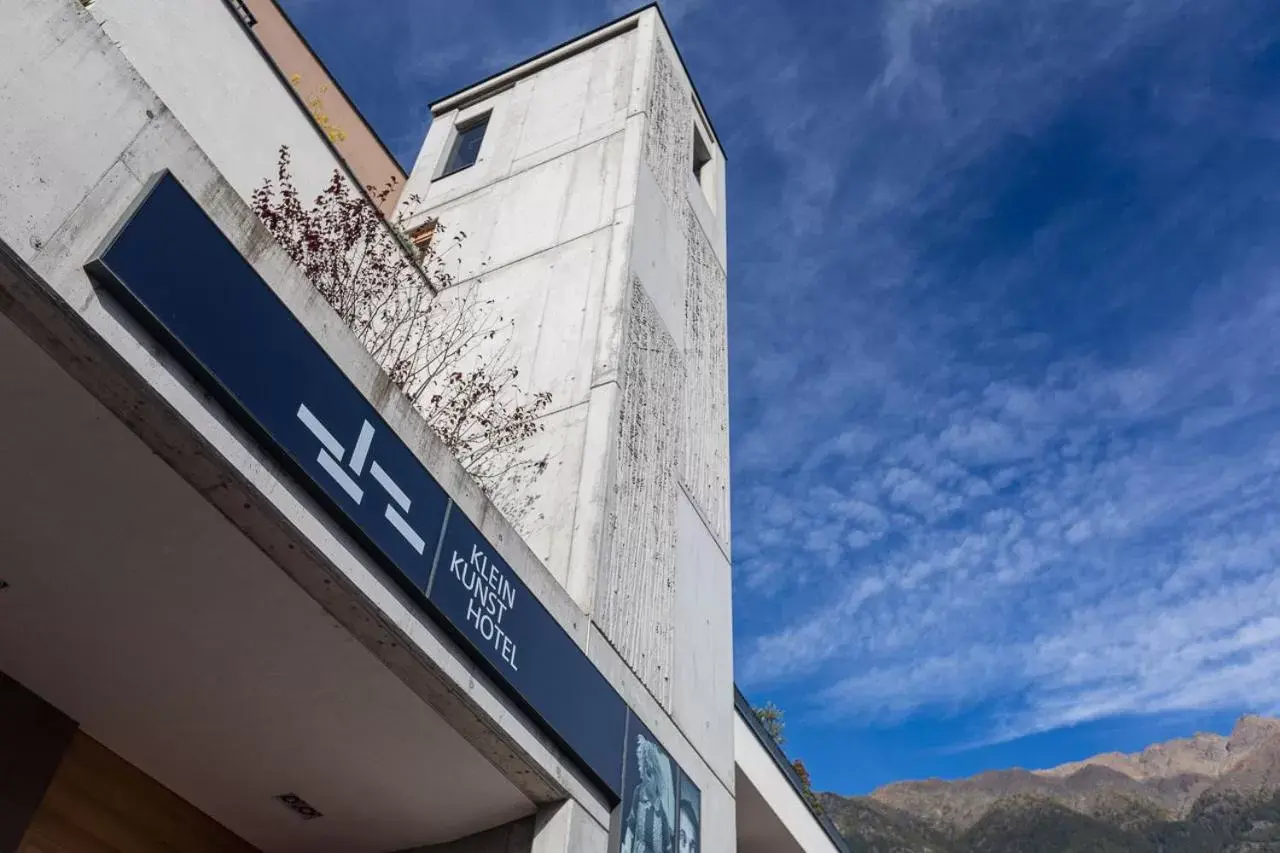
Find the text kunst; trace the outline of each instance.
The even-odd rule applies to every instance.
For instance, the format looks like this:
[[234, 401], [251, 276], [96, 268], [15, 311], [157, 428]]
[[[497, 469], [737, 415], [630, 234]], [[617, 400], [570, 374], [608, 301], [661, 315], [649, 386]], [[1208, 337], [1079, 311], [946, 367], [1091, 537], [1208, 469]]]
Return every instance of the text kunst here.
[[517, 644], [503, 628], [503, 619], [516, 606], [516, 589], [497, 564], [490, 561], [484, 551], [473, 545], [469, 559], [454, 550], [450, 563], [450, 574], [472, 594], [467, 606], [467, 620], [484, 641], [491, 644], [494, 649], [513, 671], [520, 671], [517, 662]]

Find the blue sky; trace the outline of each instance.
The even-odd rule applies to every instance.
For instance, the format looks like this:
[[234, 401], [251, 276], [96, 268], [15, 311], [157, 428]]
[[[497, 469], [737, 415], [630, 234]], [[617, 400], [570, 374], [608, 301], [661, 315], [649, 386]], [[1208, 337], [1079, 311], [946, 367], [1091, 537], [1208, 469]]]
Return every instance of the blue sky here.
[[[729, 156], [731, 366], [737, 679], [749, 696], [787, 709], [789, 751], [807, 760], [817, 787], [859, 793], [894, 779], [962, 775], [1004, 765], [1044, 766], [1204, 729], [1228, 730], [1238, 713], [1280, 711], [1280, 196], [1280, 7], [1272, 0], [671, 0], [664, 9]], [[411, 163], [425, 128], [427, 102], [628, 10], [600, 0], [380, 0], [376, 5], [322, 0], [285, 0], [286, 7], [402, 162]]]

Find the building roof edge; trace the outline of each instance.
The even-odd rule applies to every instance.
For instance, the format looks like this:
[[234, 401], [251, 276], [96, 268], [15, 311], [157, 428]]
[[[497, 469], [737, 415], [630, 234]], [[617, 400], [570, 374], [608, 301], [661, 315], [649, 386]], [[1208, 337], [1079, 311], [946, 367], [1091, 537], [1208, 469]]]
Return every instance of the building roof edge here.
[[429, 107], [433, 116], [453, 108], [459, 104], [512, 84], [545, 66], [553, 55], [563, 53], [567, 57], [629, 30], [638, 24], [641, 15], [651, 9], [655, 10], [674, 47], [677, 58], [690, 84], [696, 105], [722, 155], [727, 159], [722, 140], [716, 130], [659, 2], [655, 0], [590, 30], [552, 46], [534, 55], [431, 102]]
[[[268, 0], [277, 10], [285, 22], [297, 37], [302, 46], [308, 51], [332, 83], [338, 95], [343, 99], [366, 128], [375, 141], [399, 171], [401, 187], [407, 182], [408, 173], [358, 106], [355, 100], [348, 95], [338, 78], [306, 38], [278, 0]], [[265, 49], [252, 31], [252, 27], [246, 26], [254, 42], [266, 53]]]
[[[783, 774], [797, 794], [807, 803], [802, 782], [784, 753], [774, 738], [768, 733], [755, 713], [754, 708], [735, 683], [734, 690], [734, 702], [736, 710]], [[823, 812], [816, 812], [812, 815], [840, 853], [851, 853], [847, 843], [829, 817]]]

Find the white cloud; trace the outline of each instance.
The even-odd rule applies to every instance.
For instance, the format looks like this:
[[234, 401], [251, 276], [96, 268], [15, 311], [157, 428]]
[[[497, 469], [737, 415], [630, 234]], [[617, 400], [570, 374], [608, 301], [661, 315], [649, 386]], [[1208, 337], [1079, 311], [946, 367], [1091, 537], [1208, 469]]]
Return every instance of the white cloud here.
[[[742, 589], [740, 611], [773, 614], [739, 635], [739, 677], [746, 685], [788, 690], [827, 715], [864, 723], [998, 705], [988, 738], [1002, 739], [1117, 714], [1280, 707], [1280, 627], [1272, 613], [1280, 587], [1280, 385], [1280, 352], [1274, 345], [1280, 299], [1280, 234], [1243, 236], [1231, 212], [1264, 209], [1253, 195], [1280, 190], [1260, 173], [1225, 191], [1213, 181], [1182, 187], [1135, 226], [1119, 211], [1104, 211], [1125, 234], [1095, 233], [1091, 197], [1052, 216], [1016, 250], [957, 274], [940, 251], [985, 230], [1001, 171], [966, 196], [957, 176], [995, 156], [1010, 137], [1028, 141], [1105, 86], [1091, 79], [1128, 60], [1131, 45], [1168, 42], [1173, 66], [1161, 95], [1171, 123], [1197, 115], [1178, 135], [1128, 136], [1113, 144], [1142, 146], [1139, 178], [1165, 190], [1166, 170], [1219, 144], [1209, 106], [1177, 96], [1213, 66], [1198, 34], [1212, 26], [1220, 39], [1249, 30], [1246, 16], [1216, 18], [1208, 7], [1099, 0], [1010, 5], [989, 0], [925, 0], [880, 6], [882, 62], [862, 97], [848, 97], [823, 135], [778, 122], [765, 129], [784, 163], [803, 154], [825, 160], [844, 190], [814, 187], [808, 171], [789, 171], [782, 207], [818, 208], [827, 221], [824, 243], [808, 239], [809, 219], [778, 244], [795, 271], [786, 296], [735, 313], [747, 335], [776, 323], [840, 332], [817, 369], [751, 374], [738, 393], [772, 402], [787, 420], [766, 413], [735, 422], [740, 447], [771, 446], [774, 453], [735, 457], [736, 481], [795, 508], [796, 527], [776, 545], [754, 550], [750, 514], [737, 510], [740, 571], [749, 573], [757, 556], [784, 562], [810, 525], [822, 531], [822, 561], [800, 574], [778, 573], [765, 601]], [[814, 78], [771, 82], [768, 103], [802, 102]], [[1061, 304], [1032, 327], [1016, 312], [1042, 298]], [[1221, 126], [1224, 139], [1258, 126], [1237, 109]], [[770, 362], [798, 364], [813, 348], [770, 349]], [[1109, 322], [1114, 315], [1134, 319], [1104, 334], [1064, 324]], [[1092, 120], [1124, 124], [1127, 109], [1108, 102]], [[1105, 266], [1093, 281], [1055, 266]], [[767, 610], [778, 591], [797, 609]], [[1212, 254], [1204, 270], [1183, 267]]]
[[[813, 701], [827, 712], [867, 721], [956, 708], [1019, 695], [993, 737], [1010, 737], [1112, 714], [1280, 704], [1280, 683], [1268, 668], [1280, 656], [1280, 623], [1273, 614], [1280, 592], [1280, 471], [1268, 431], [1235, 434], [1262, 410], [1271, 429], [1280, 427], [1280, 368], [1254, 374], [1247, 389], [1215, 360], [1202, 360], [1189, 377], [1176, 340], [1151, 350], [1139, 368], [1075, 370], [1073, 384], [1005, 389], [997, 397], [1022, 401], [1018, 407], [992, 407], [989, 393], [933, 411], [906, 430], [886, 431], [881, 443], [898, 449], [858, 473], [876, 484], [876, 500], [833, 500], [824, 485], [821, 507], [798, 506], [797, 519], [822, 519], [826, 531], [848, 524], [843, 551], [832, 570], [809, 581], [823, 583], [810, 609], [785, 627], [747, 640], [741, 656], [744, 678], [763, 684], [812, 683]], [[1003, 454], [993, 451], [1032, 412], [1052, 410], [1059, 420], [1045, 426], [1039, 451], [1012, 469], [982, 469]], [[1233, 381], [1241, 408], [1217, 413], [1214, 427], [1193, 436], [1170, 429], [1205, 391]], [[1192, 337], [1202, 345], [1231, 335], [1232, 351], [1260, 356], [1272, 346], [1269, 332], [1238, 336], [1241, 316], [1195, 320]], [[897, 506], [912, 511], [883, 532], [898, 534], [898, 543], [883, 549], [876, 520], [889, 517]], [[940, 484], [956, 481], [956, 466], [989, 488], [946, 492]], [[913, 469], [886, 460], [912, 457], [934, 465]], [[1143, 395], [1115, 394], [1143, 375]], [[840, 540], [834, 534], [823, 542], [828, 561]], [[828, 589], [842, 585], [852, 592], [831, 602]], [[1237, 315], [1256, 316], [1259, 305], [1242, 303]], [[804, 487], [782, 479], [773, 488]], [[941, 523], [952, 513], [964, 523]]]
[[1039, 448], [1027, 440], [1008, 425], [985, 417], [978, 417], [948, 426], [939, 437], [941, 447], [966, 463], [980, 465], [1012, 462], [1035, 455]]

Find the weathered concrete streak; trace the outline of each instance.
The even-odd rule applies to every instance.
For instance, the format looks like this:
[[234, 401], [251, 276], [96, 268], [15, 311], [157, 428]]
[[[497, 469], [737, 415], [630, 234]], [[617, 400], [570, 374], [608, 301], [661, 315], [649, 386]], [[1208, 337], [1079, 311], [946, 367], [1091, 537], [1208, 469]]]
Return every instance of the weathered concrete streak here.
[[729, 464], [727, 358], [727, 307], [726, 276], [695, 214], [686, 206], [685, 217], [688, 240], [685, 315], [685, 377], [683, 385], [684, 440], [681, 470], [682, 482], [710, 527], [712, 533], [725, 553], [729, 552]]
[[685, 202], [686, 175], [692, 168], [693, 134], [693, 107], [689, 91], [680, 83], [668, 51], [660, 48], [654, 51], [652, 78], [646, 110], [647, 115], [644, 156], [657, 180], [660, 190], [673, 211], [680, 211]]
[[674, 594], [677, 483], [675, 477], [680, 441], [677, 389], [682, 375], [679, 353], [638, 278], [633, 278], [623, 359], [620, 425], [616, 440], [616, 470], [609, 511], [607, 559], [602, 567], [594, 621], [665, 709], [670, 707], [673, 654], [672, 610]]

